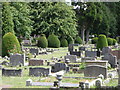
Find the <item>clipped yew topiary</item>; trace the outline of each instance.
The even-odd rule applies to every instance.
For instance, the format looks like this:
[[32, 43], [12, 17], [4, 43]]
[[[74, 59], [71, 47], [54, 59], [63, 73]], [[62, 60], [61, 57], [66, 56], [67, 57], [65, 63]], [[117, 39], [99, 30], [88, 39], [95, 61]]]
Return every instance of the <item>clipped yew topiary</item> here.
[[82, 44], [82, 40], [81, 37], [77, 36], [75, 42], [75, 43], [80, 44]]
[[101, 49], [101, 51], [103, 47], [107, 47], [108, 45], [108, 43], [105, 35], [101, 34], [102, 35], [99, 35], [97, 43], [97, 49]]
[[94, 37], [93, 39], [92, 37], [92, 44], [96, 44], [98, 40], [98, 37]]
[[67, 47], [68, 45], [68, 43], [66, 39], [64, 38], [63, 37], [60, 41], [61, 45], [61, 47]]
[[7, 56], [5, 55], [9, 56], [10, 53], [20, 53], [21, 51], [20, 44], [17, 38], [13, 33], [9, 32], [10, 33], [6, 33], [3, 37], [2, 44], [2, 56]]
[[117, 42], [117, 40], [115, 39], [113, 39], [113, 44], [114, 46]]
[[109, 47], [111, 45], [113, 45], [113, 39], [111, 38], [107, 38], [108, 43]]
[[120, 36], [119, 36], [117, 37], [116, 38], [117, 42], [120, 43]]
[[67, 39], [68, 43], [69, 44], [74, 44], [74, 39], [70, 36], [69, 35]]
[[37, 46], [43, 48], [49, 47], [48, 46], [48, 40], [47, 40], [45, 35], [43, 34], [42, 33], [38, 39], [38, 41]]
[[48, 41], [48, 45], [49, 47], [58, 48], [60, 47], [60, 41], [56, 35], [52, 34], [50, 36], [49, 34]]

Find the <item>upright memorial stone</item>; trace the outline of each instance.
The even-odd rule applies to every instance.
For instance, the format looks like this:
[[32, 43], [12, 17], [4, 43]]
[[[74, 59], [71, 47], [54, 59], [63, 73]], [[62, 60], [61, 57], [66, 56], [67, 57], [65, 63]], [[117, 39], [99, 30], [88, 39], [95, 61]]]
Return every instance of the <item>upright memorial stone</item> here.
[[25, 54], [11, 54], [10, 57], [10, 65], [13, 66], [21, 65], [21, 63], [24, 67], [25, 63]]

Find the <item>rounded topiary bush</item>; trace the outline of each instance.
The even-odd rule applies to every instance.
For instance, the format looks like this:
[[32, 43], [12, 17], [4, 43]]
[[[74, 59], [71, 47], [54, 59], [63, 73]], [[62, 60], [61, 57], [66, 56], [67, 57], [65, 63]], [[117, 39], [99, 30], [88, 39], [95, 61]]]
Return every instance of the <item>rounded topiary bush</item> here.
[[38, 41], [37, 46], [43, 48], [49, 47], [48, 46], [48, 40], [47, 40], [45, 35], [43, 34], [39, 36], [41, 37], [38, 38]]
[[11, 53], [20, 53], [21, 51], [20, 44], [17, 38], [13, 33], [9, 32], [10, 33], [6, 33], [3, 37], [2, 44], [2, 56], [6, 56], [7, 54], [7, 56]]
[[111, 38], [107, 38], [108, 43], [109, 47], [111, 45], [113, 45], [113, 39]]
[[60, 41], [56, 35], [52, 34], [50, 36], [49, 34], [48, 41], [48, 45], [49, 47], [58, 48], [60, 47]]
[[60, 41], [61, 45], [61, 47], [67, 47], [68, 45], [68, 43], [66, 39], [64, 38], [63, 37]]
[[102, 35], [99, 35], [97, 43], [97, 49], [101, 49], [101, 51], [103, 47], [107, 47], [108, 45], [108, 43], [105, 35], [101, 34]]
[[115, 39], [113, 39], [113, 44], [114, 46], [117, 42], [117, 40]]
[[81, 37], [77, 36], [75, 42], [75, 43], [80, 44], [82, 44], [82, 40]]
[[93, 39], [92, 37], [92, 44], [96, 44], [98, 40], [98, 37], [94, 37]]
[[120, 43], [120, 36], [119, 36], [117, 37], [116, 38], [118, 43]]
[[67, 39], [68, 43], [69, 44], [74, 44], [74, 39], [70, 36], [69, 35]]

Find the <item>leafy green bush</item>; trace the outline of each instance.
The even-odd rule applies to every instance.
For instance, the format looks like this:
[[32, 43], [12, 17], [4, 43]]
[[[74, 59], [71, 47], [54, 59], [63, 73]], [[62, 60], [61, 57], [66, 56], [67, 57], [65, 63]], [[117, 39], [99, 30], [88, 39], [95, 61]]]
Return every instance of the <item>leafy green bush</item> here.
[[111, 38], [107, 38], [108, 43], [109, 47], [111, 45], [113, 45], [113, 39]]
[[92, 44], [96, 44], [98, 40], [98, 37], [94, 37], [93, 39], [92, 37]]
[[101, 49], [101, 51], [103, 47], [107, 47], [108, 45], [108, 43], [105, 35], [101, 34], [100, 36], [99, 34], [97, 45], [97, 49]]
[[117, 40], [115, 39], [113, 39], [113, 44], [114, 46], [117, 42]]
[[23, 41], [22, 38], [18, 38], [19, 43], [21, 43]]
[[67, 39], [68, 43], [69, 44], [74, 44], [74, 39], [70, 36], [69, 35]]
[[60, 41], [61, 45], [61, 47], [67, 47], [68, 45], [68, 43], [66, 39], [64, 38], [63, 37]]
[[77, 36], [75, 42], [75, 43], [80, 44], [82, 44], [82, 40], [81, 37]]
[[3, 37], [2, 44], [2, 56], [5, 56], [10, 54], [11, 53], [21, 53], [20, 43], [19, 42], [17, 38], [13, 33], [9, 32], [10, 33], [6, 33]]
[[43, 48], [49, 47], [48, 46], [48, 40], [47, 40], [45, 35], [43, 34], [41, 34], [38, 40], [37, 46]]
[[60, 41], [56, 35], [52, 34], [50, 36], [49, 34], [48, 41], [48, 45], [49, 47], [58, 48], [60, 47]]
[[120, 36], [119, 36], [117, 37], [116, 38], [118, 43], [120, 43]]

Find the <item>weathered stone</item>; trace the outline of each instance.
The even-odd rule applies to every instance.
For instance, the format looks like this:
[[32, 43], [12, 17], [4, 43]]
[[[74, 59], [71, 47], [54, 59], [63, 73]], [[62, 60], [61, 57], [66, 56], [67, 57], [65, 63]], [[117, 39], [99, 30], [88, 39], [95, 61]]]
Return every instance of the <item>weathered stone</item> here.
[[68, 67], [67, 64], [63, 63], [55, 63], [54, 67], [53, 65], [52, 68], [52, 72], [57, 72], [63, 70], [68, 71], [67, 68]]
[[32, 81], [33, 80], [30, 79], [26, 80], [26, 86], [32, 86]]
[[23, 40], [23, 44], [27, 45], [31, 45], [31, 40]]
[[13, 66], [21, 65], [21, 63], [24, 67], [25, 63], [25, 54], [10, 54], [10, 65]]
[[30, 53], [34, 55], [34, 54], [39, 55], [39, 49], [35, 48], [31, 48], [30, 51]]
[[85, 51], [85, 57], [96, 57], [97, 56], [97, 52], [95, 51]]
[[101, 74], [105, 77], [103, 78], [107, 78], [107, 68], [103, 66], [97, 65], [88, 65], [90, 66], [86, 66], [86, 68], [84, 70], [84, 76], [87, 77], [97, 77]]
[[32, 76], [48, 76], [51, 72], [51, 68], [44, 68], [40, 67], [36, 67], [34, 68], [29, 68], [29, 75]]
[[105, 54], [109, 54], [111, 51], [110, 47], [104, 47], [102, 50], [102, 54], [105, 55]]
[[36, 59], [30, 59], [29, 62], [29, 66], [37, 66], [44, 65], [44, 60]]
[[99, 65], [103, 66], [107, 68], [108, 61], [98, 60], [94, 60], [96, 61], [88, 61], [84, 62], [86, 63], [86, 66], [93, 65]]
[[105, 54], [103, 58], [101, 59], [106, 60], [108, 60], [108, 62], [111, 66], [113, 68], [117, 67], [117, 57], [112, 55], [110, 52], [109, 54]]
[[22, 76], [22, 69], [16, 70], [18, 69], [4, 69], [3, 67], [2, 71], [2, 75], [5, 76]]
[[68, 55], [64, 56], [65, 61], [67, 59], [69, 59], [71, 63], [73, 63], [77, 62], [77, 56], [75, 55]]

